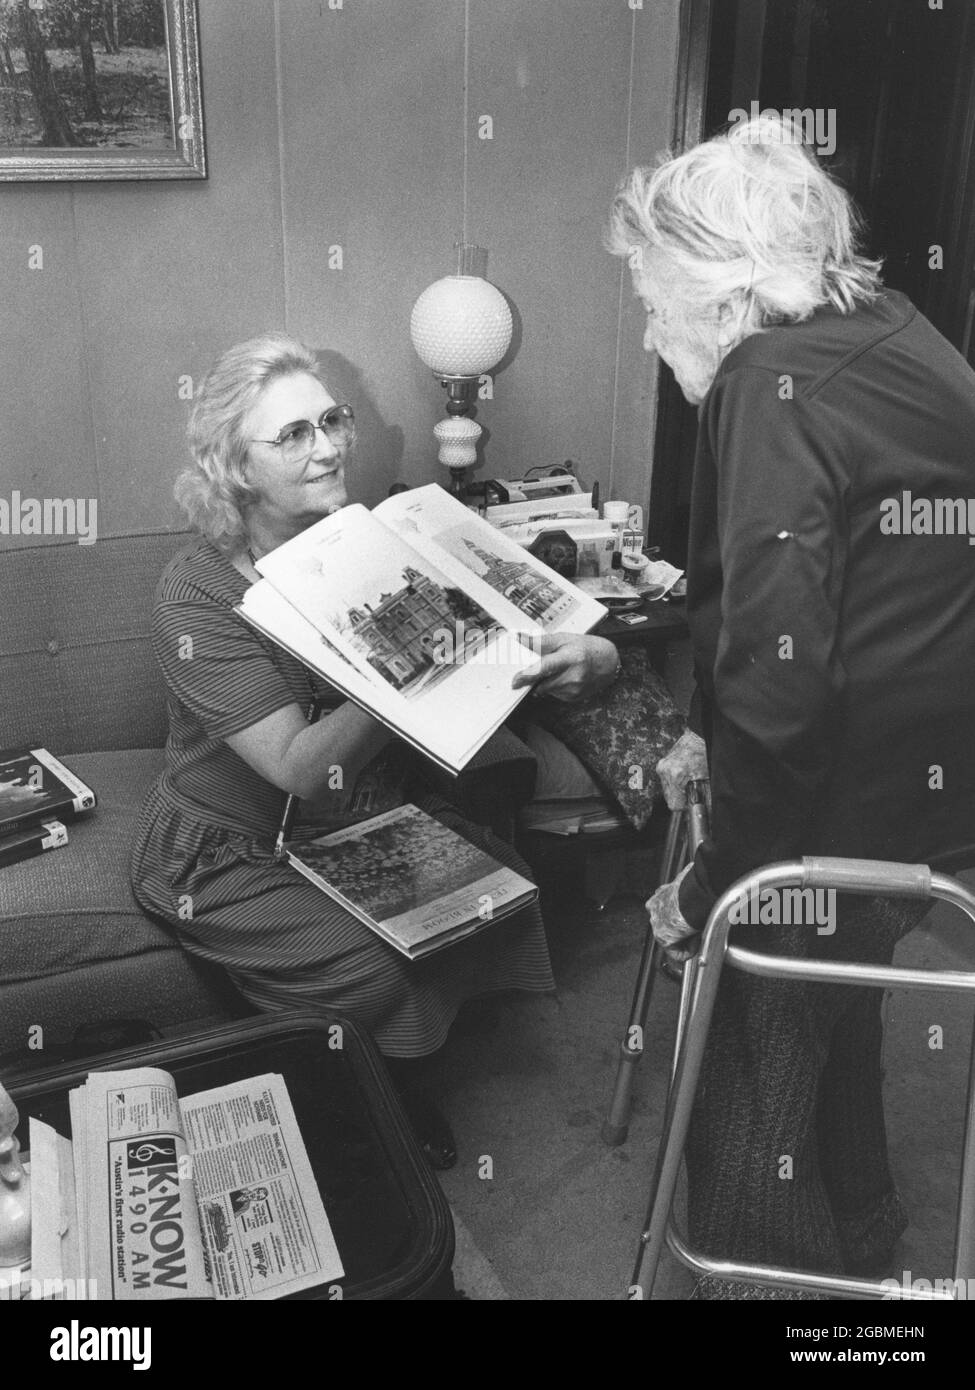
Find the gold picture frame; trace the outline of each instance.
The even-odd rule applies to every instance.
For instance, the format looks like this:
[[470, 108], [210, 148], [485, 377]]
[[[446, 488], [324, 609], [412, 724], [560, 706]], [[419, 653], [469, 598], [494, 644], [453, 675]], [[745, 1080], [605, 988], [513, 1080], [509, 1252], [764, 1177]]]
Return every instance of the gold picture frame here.
[[[0, 0], [0, 181], [76, 181], [166, 179], [206, 179], [207, 169], [196, 0], [9, 0]], [[19, 133], [32, 138], [16, 144]], [[125, 42], [127, 24], [129, 37], [143, 42]]]

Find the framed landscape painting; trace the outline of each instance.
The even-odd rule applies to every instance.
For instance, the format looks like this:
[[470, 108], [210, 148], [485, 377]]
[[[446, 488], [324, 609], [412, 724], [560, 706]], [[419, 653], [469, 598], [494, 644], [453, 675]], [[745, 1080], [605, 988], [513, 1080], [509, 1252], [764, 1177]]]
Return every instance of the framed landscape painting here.
[[0, 0], [0, 181], [143, 179], [205, 179], [206, 169], [196, 0]]

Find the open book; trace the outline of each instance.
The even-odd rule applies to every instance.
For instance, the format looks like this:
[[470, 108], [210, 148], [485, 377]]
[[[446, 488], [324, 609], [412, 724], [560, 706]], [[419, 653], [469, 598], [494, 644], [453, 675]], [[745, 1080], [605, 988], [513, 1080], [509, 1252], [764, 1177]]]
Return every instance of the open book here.
[[408, 804], [345, 829], [289, 848], [289, 860], [295, 868], [411, 960], [423, 957], [514, 913], [539, 895], [535, 885], [413, 805]]
[[528, 692], [510, 688], [515, 673], [535, 663], [531, 640], [547, 632], [585, 634], [605, 616], [606, 610], [435, 484], [388, 498], [372, 512], [357, 504], [344, 508], [263, 557], [257, 566], [264, 579], [250, 588], [237, 608], [244, 618], [437, 763], [455, 773], [461, 770]]
[[31, 1268], [21, 1274], [33, 1297], [96, 1300], [191, 1299], [272, 1299], [342, 1278], [343, 1268], [282, 1075], [266, 1074], [179, 1099], [172, 1075], [156, 1068], [90, 1073], [87, 1082], [70, 1093], [72, 1142], [32, 1116], [30, 1122]]

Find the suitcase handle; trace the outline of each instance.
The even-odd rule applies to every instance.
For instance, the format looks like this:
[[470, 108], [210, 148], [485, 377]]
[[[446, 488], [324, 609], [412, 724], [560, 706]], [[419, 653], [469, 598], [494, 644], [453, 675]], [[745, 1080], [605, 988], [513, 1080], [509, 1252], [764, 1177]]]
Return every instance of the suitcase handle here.
[[923, 898], [929, 898], [932, 893], [932, 876], [929, 866], [918, 864], [904, 864], [873, 860], [860, 860], [835, 857], [803, 857], [802, 862], [802, 887], [829, 888], [857, 893]]

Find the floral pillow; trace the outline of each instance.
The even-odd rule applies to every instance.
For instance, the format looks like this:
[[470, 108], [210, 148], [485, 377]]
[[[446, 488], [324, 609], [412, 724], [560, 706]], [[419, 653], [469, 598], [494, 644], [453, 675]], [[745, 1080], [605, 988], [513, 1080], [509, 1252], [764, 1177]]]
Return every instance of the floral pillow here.
[[686, 719], [678, 709], [664, 681], [655, 672], [643, 647], [624, 647], [620, 649], [622, 671], [613, 685], [584, 703], [572, 705], [545, 697], [531, 701], [531, 718], [564, 742], [585, 766], [598, 784], [615, 799], [634, 829], [641, 830], [650, 820], [654, 802], [662, 791], [655, 767], [686, 729]]

